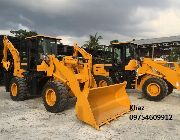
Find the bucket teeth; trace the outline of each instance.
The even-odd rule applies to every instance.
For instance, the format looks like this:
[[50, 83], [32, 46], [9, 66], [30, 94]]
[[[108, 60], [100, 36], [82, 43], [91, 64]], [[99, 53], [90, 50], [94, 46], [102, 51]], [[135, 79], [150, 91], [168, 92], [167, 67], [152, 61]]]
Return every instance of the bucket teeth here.
[[125, 113], [115, 115], [115, 116], [108, 119], [109, 120], [103, 121], [103, 122], [99, 124], [99, 127], [103, 125], [108, 124], [109, 125], [111, 121], [115, 120], [119, 120], [117, 119], [130, 111], [126, 112], [123, 112]]

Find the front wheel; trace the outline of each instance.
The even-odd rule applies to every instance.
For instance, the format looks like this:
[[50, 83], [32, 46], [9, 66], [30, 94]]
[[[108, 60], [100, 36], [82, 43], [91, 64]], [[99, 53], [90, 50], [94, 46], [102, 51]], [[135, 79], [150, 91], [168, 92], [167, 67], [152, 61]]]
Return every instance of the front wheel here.
[[66, 108], [68, 104], [69, 96], [68, 91], [64, 84], [60, 83], [61, 82], [52, 81], [48, 81], [48, 82], [45, 86], [43, 90], [43, 99], [44, 105], [47, 111], [51, 112], [52, 113], [57, 113], [62, 111]]
[[160, 78], [156, 77], [152, 77], [148, 79], [144, 82], [144, 83], [142, 87], [142, 89], [146, 99], [153, 101], [159, 101], [161, 100], [167, 95], [168, 91], [168, 86], [164, 80]]

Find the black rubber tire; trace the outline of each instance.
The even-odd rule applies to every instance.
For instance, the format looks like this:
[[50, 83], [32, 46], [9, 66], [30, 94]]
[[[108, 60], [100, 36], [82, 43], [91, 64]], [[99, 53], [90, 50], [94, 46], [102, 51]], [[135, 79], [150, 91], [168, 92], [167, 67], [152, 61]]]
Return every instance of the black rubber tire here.
[[[152, 77], [148, 79], [144, 82], [144, 83], [142, 87], [142, 91], [143, 91], [145, 98], [151, 101], [159, 101], [161, 100], [167, 95], [168, 91], [168, 86], [166, 82], [162, 79], [157, 77]], [[147, 91], [147, 86], [151, 83], [155, 83], [159, 85], [160, 87], [160, 94], [156, 96], [151, 96]]]
[[173, 85], [168, 82], [167, 83], [168, 87], [168, 91], [167, 96], [171, 94], [172, 93], [174, 88]]
[[[9, 89], [11, 98], [13, 101], [23, 101], [27, 99], [28, 97], [28, 88], [26, 80], [23, 78], [16, 77], [12, 78], [12, 79], [10, 83]], [[13, 96], [11, 91], [11, 87], [14, 82], [17, 86], [17, 95], [15, 96]]]
[[98, 87], [102, 87], [99, 85], [100, 81], [104, 80], [105, 82], [106, 80], [107, 86], [114, 84], [113, 83], [112, 78], [107, 76], [108, 77], [104, 76], [98, 75], [100, 76], [94, 76], [96, 83]]
[[[44, 87], [42, 94], [43, 94], [43, 99], [44, 105], [47, 111], [51, 112], [52, 113], [57, 113], [65, 110], [65, 109], [68, 105], [69, 98], [69, 94], [67, 89], [65, 85], [62, 83], [54, 81], [48, 81]], [[56, 101], [54, 105], [52, 106], [48, 105], [47, 101], [46, 100], [46, 90], [49, 89], [53, 89], [55, 91], [56, 97]]]

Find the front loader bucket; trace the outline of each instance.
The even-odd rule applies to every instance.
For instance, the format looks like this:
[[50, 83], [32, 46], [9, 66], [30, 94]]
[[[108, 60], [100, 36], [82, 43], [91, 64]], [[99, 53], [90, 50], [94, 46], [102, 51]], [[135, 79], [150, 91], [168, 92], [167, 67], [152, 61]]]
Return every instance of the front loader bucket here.
[[130, 110], [130, 101], [126, 92], [126, 82], [124, 82], [124, 83], [102, 87], [90, 89], [89, 93], [87, 97], [78, 102], [78, 97], [77, 100], [76, 109], [78, 118], [81, 120], [82, 120], [91, 125], [97, 129], [104, 124], [108, 123], [112, 120], [126, 113]]

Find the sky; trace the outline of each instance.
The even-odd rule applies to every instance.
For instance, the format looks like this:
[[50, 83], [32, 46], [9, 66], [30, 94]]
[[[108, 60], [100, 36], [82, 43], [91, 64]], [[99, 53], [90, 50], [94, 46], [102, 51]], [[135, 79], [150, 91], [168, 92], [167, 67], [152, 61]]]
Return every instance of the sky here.
[[86, 41], [87, 41], [90, 34], [95, 34], [96, 32], [103, 37], [100, 44], [109, 44], [110, 41], [116, 39], [120, 41], [130, 41], [134, 39], [141, 39], [180, 35], [180, 0], [0, 0], [0, 34], [10, 34], [9, 31], [12, 30], [24, 29], [29, 30], [33, 30], [41, 34], [62, 37], [62, 43], [72, 45], [75, 41], [82, 45]]

